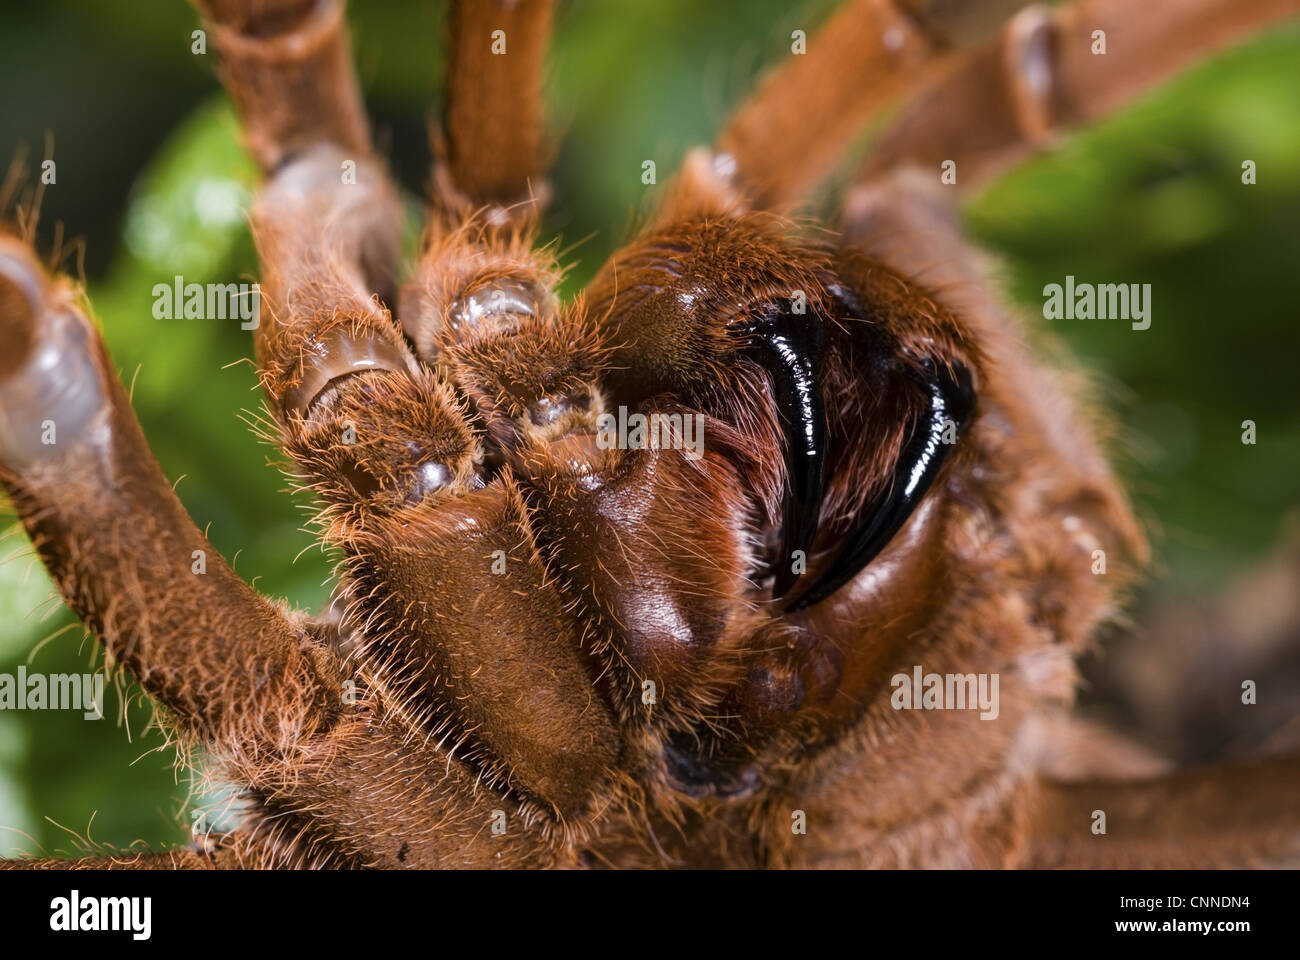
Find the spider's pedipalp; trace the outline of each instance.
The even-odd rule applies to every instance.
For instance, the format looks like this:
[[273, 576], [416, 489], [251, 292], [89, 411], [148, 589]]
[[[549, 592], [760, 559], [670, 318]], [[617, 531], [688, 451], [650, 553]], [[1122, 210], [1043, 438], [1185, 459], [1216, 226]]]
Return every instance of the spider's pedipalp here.
[[[624, 722], [634, 729], [646, 723], [685, 732], [716, 710], [724, 692], [743, 669], [736, 646], [758, 616], [745, 592], [748, 550], [737, 516], [746, 510], [746, 495], [740, 478], [720, 449], [681, 450], [668, 436], [650, 446], [632, 449], [602, 448], [599, 439], [589, 435], [524, 447], [520, 456], [526, 494], [536, 508], [533, 522], [550, 569], [588, 626], [591, 652], [604, 664], [602, 685]], [[685, 408], [656, 408], [655, 415], [682, 425]]]
[[515, 483], [509, 478], [436, 505], [415, 505], [361, 526], [349, 536], [351, 594], [358, 599], [353, 619], [372, 622], [358, 656], [361, 662], [376, 666], [385, 683], [429, 729], [449, 730], [464, 743], [460, 753], [484, 771], [486, 784], [506, 789], [580, 833], [584, 816], [599, 812], [600, 800], [622, 749], [610, 709], [592, 683], [596, 673], [583, 649], [587, 628], [565, 603], [540, 556], [532, 517]]
[[[495, 477], [471, 425], [465, 400], [446, 379], [438, 332], [472, 339], [510, 319], [554, 321], [553, 279], [531, 252], [532, 213], [504, 230], [517, 236], [512, 248], [486, 219], [491, 236], [479, 238], [469, 226], [422, 261], [407, 329], [425, 364], [417, 360], [388, 308], [395, 304], [402, 207], [358, 121], [352, 72], [341, 64], [346, 42], [338, 3], [212, 3], [202, 6], [230, 30], [220, 33], [227, 82], [267, 176], [251, 215], [262, 269], [262, 318], [255, 335], [260, 376], [297, 477], [326, 503], [318, 519], [325, 539], [344, 553], [339, 620], [329, 628], [347, 635], [348, 662], [371, 683], [381, 711], [413, 744], [391, 775], [404, 783], [445, 765], [471, 773], [472, 803], [458, 793], [433, 800], [455, 840], [474, 835], [461, 821], [476, 803], [519, 809], [526, 824], [555, 815], [563, 824], [586, 812], [587, 798], [604, 780], [619, 747], [581, 659], [577, 634], [528, 542], [526, 511], [516, 492]], [[531, 1], [505, 8], [513, 57], [496, 59], [506, 72], [476, 89], [479, 62], [457, 73], [449, 109], [451, 144], [448, 175], [474, 204], [526, 195], [541, 152], [518, 122], [485, 127], [486, 144], [477, 140], [479, 98], [496, 97], [540, 69], [552, 4]], [[265, 803], [296, 821], [314, 846], [356, 849], [346, 862], [369, 863], [364, 840], [326, 811], [301, 817], [296, 809], [328, 793], [333, 771], [306, 791], [293, 784]], [[502, 630], [462, 629], [454, 612], [474, 606], [497, 618]], [[509, 553], [514, 590], [498, 588], [492, 576], [496, 551]], [[410, 804], [370, 817], [372, 830], [397, 829]], [[467, 212], [443, 195], [432, 232]], [[484, 270], [479, 254], [508, 258], [513, 249], [519, 270]], [[442, 850], [442, 837], [409, 840], [410, 856], [429, 864], [425, 840]], [[311, 110], [310, 95], [343, 94], [335, 112]], [[464, 552], [491, 541], [483, 565], [466, 561]], [[469, 10], [452, 33], [461, 40], [481, 11]], [[545, 852], [549, 825], [523, 844]], [[533, 89], [535, 120], [534, 140], [540, 137], [540, 91]], [[344, 736], [341, 747], [356, 764], [356, 741]], [[501, 149], [508, 155], [495, 173], [486, 166]], [[467, 259], [466, 271], [455, 271], [456, 251]], [[584, 724], [558, 719], [584, 713]]]
[[472, 214], [462, 219], [450, 219], [435, 211], [431, 215], [420, 255], [400, 293], [399, 310], [403, 330], [424, 363], [439, 364], [448, 348], [497, 333], [509, 332], [528, 318], [551, 321], [559, 308], [554, 291], [561, 278], [560, 267], [546, 250], [533, 249], [537, 231], [531, 222], [500, 228], [484, 224]]

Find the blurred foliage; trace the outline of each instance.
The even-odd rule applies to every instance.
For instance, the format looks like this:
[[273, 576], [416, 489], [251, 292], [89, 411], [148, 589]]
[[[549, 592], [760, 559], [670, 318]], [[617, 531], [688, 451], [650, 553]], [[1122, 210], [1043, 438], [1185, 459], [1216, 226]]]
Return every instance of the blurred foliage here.
[[[1300, 28], [1287, 27], [1224, 56], [1013, 172], [972, 201], [966, 214], [972, 234], [1006, 256], [1006, 291], [1030, 311], [1041, 312], [1043, 286], [1072, 274], [1080, 281], [1152, 283], [1152, 329], [1135, 333], [1122, 321], [1058, 321], [1054, 327], [1098, 376], [1122, 429], [1121, 461], [1143, 510], [1156, 529], [1169, 584], [1183, 590], [1211, 583], [1274, 544], [1282, 515], [1300, 503], [1300, 416], [1294, 396], [1300, 241]], [[38, 161], [46, 133], [53, 133], [59, 183], [47, 191], [40, 239], [47, 248], [56, 222], [86, 241], [86, 275], [97, 315], [158, 459], [196, 521], [243, 576], [267, 594], [313, 609], [326, 598], [327, 564], [300, 525], [304, 516], [238, 412], [260, 409], [248, 335], [235, 321], [155, 320], [151, 308], [155, 283], [253, 280], [257, 269], [244, 218], [254, 176], [208, 58], [189, 53], [194, 13], [176, 0], [52, 0], [4, 9], [0, 62], [10, 97], [0, 118], [0, 149], [11, 155], [25, 141]], [[577, 290], [644, 212], [655, 188], [640, 184], [641, 161], [655, 159], [663, 184], [687, 147], [709, 140], [762, 68], [786, 54], [791, 29], [820, 22], [833, 0], [794, 5], [782, 0], [706, 5], [678, 0], [613, 4], [582, 0], [560, 8], [548, 93], [556, 134], [555, 199], [546, 224], [576, 265], [566, 285]], [[0, 713], [0, 827], [0, 852], [73, 849], [73, 833], [121, 846], [184, 840], [186, 788], [157, 732], [140, 736], [148, 705], [136, 705], [124, 729], [111, 694], [107, 720], [86, 723], [77, 712]], [[356, 55], [376, 129], [400, 181], [416, 196], [428, 171], [427, 123], [437, 101], [442, 10], [438, 3], [366, 0], [351, 7]], [[81, 672], [99, 660], [76, 626], [38, 644], [76, 621], [55, 601], [40, 565], [24, 551], [0, 568], [0, 671]], [[1259, 445], [1242, 447], [1239, 423], [1249, 417], [1259, 424]], [[1239, 182], [1243, 159], [1257, 161], [1258, 186]]]

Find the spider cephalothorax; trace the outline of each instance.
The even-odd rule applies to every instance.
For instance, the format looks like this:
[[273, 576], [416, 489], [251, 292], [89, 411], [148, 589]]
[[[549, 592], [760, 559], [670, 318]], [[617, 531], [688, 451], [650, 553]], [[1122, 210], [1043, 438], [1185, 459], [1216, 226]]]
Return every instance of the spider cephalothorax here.
[[[334, 601], [314, 618], [258, 597], [214, 556], [197, 574], [190, 557], [210, 553], [150, 455], [105, 351], [69, 283], [48, 278], [18, 238], [0, 240], [0, 449], [5, 484], [64, 596], [163, 706], [182, 743], [205, 747], [219, 776], [242, 789], [241, 826], [192, 850], [126, 861], [194, 866], [1011, 865], [1114, 859], [1215, 862], [1237, 843], [1246, 861], [1285, 851], [1248, 835], [1252, 811], [1232, 813], [1243, 831], [1189, 853], [1147, 838], [1151, 795], [1179, 816], [1178, 785], [1153, 784], [1115, 800], [1122, 852], [1084, 850], [1088, 811], [1108, 787], [1050, 785], [1037, 770], [1075, 687], [1074, 658], [1143, 559], [1142, 538], [1068, 390], [1022, 346], [1019, 328], [983, 289], [979, 269], [928, 180], [900, 172], [860, 180], [846, 199], [841, 230], [812, 230], [787, 215], [877, 103], [977, 25], [1002, 11], [952, 18], [942, 4], [852, 0], [807, 55], [767, 82], [712, 150], [693, 151], [641, 233], [605, 265], [581, 299], [562, 303], [554, 247], [538, 246], [539, 211], [550, 194], [541, 176], [540, 78], [552, 2], [453, 2], [448, 96], [421, 255], [404, 281], [399, 266], [402, 205], [372, 149], [349, 60], [340, 0], [200, 0], [264, 180], [252, 212], [265, 311], [254, 344], [271, 426], [295, 482], [319, 501], [318, 531], [341, 558]], [[1073, 8], [1056, 23], [1037, 12], [978, 48], [1044, 57], [1077, 28]], [[973, 703], [931, 711], [897, 700], [898, 676], [970, 677]], [[1009, 59], [1038, 135], [1054, 101], [1035, 95], [1043, 68], [1065, 90], [1072, 61]], [[38, 442], [43, 422], [58, 423], [58, 444]], [[1279, 773], [1250, 768], [1236, 775], [1260, 784]], [[1090, 565], [1097, 550], [1111, 558], [1106, 578]], [[907, 124], [886, 143], [906, 154]], [[512, 53], [489, 54], [500, 33]]]

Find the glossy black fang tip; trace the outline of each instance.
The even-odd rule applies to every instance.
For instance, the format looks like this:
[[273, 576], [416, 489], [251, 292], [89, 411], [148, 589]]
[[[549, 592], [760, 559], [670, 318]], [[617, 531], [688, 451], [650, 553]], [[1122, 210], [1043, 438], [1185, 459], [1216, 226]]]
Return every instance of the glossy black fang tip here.
[[888, 489], [864, 515], [865, 519], [847, 539], [838, 557], [813, 585], [790, 606], [791, 611], [804, 609], [822, 601], [851, 580], [885, 548], [914, 511], [930, 487], [954, 444], [943, 440], [951, 420], [958, 435], [965, 428], [975, 408], [975, 394], [969, 370], [955, 362], [951, 368], [937, 368], [927, 359], [918, 373], [929, 397], [925, 411], [917, 420], [910, 437], [904, 445]]
[[781, 543], [774, 567], [773, 599], [780, 599], [792, 588], [798, 575], [794, 571], [797, 550], [805, 562], [815, 538], [823, 495], [826, 423], [821, 393], [823, 335], [821, 317], [813, 312], [795, 313], [787, 300], [763, 308], [739, 333], [747, 337], [748, 353], [771, 375], [776, 405], [785, 440], [784, 455], [787, 481], [783, 497]]

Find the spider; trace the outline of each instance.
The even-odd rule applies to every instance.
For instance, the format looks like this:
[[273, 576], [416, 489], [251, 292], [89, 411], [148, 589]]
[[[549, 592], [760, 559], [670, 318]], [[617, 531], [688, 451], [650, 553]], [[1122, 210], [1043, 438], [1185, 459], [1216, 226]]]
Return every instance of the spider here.
[[[294, 480], [317, 498], [319, 535], [343, 557], [329, 608], [315, 616], [268, 601], [239, 579], [189, 519], [152, 455], [77, 288], [45, 270], [19, 236], [0, 237], [0, 475], [46, 567], [109, 657], [139, 678], [182, 746], [203, 750], [241, 797], [238, 826], [177, 850], [70, 861], [86, 867], [723, 867], [1205, 865], [1279, 863], [1297, 852], [1285, 789], [1300, 771], [1289, 758], [1124, 782], [1098, 743], [1076, 777], [1053, 774], [1079, 745], [1068, 724], [1079, 652], [1145, 564], [1145, 540], [1066, 380], [1027, 349], [1017, 320], [987, 289], [983, 263], [955, 226], [944, 171], [977, 181], [1062, 126], [1092, 119], [1188, 61], [1299, 9], [1300, 4], [1184, 0], [1151, 13], [1111, 0], [1021, 10], [1015, 1], [850, 0], [759, 87], [710, 147], [690, 152], [643, 230], [568, 304], [555, 295], [563, 267], [537, 238], [546, 189], [540, 84], [553, 0], [450, 3], [447, 95], [420, 255], [404, 280], [399, 269], [401, 205], [372, 144], [350, 58], [342, 0], [197, 0], [263, 180], [252, 211], [264, 317], [253, 336], [273, 433]], [[843, 198], [841, 224], [817, 229], [791, 217], [867, 120], [915, 87]], [[1112, 43], [1104, 69], [1087, 55], [1097, 30]], [[929, 695], [969, 694], [972, 702], [930, 710]]]

